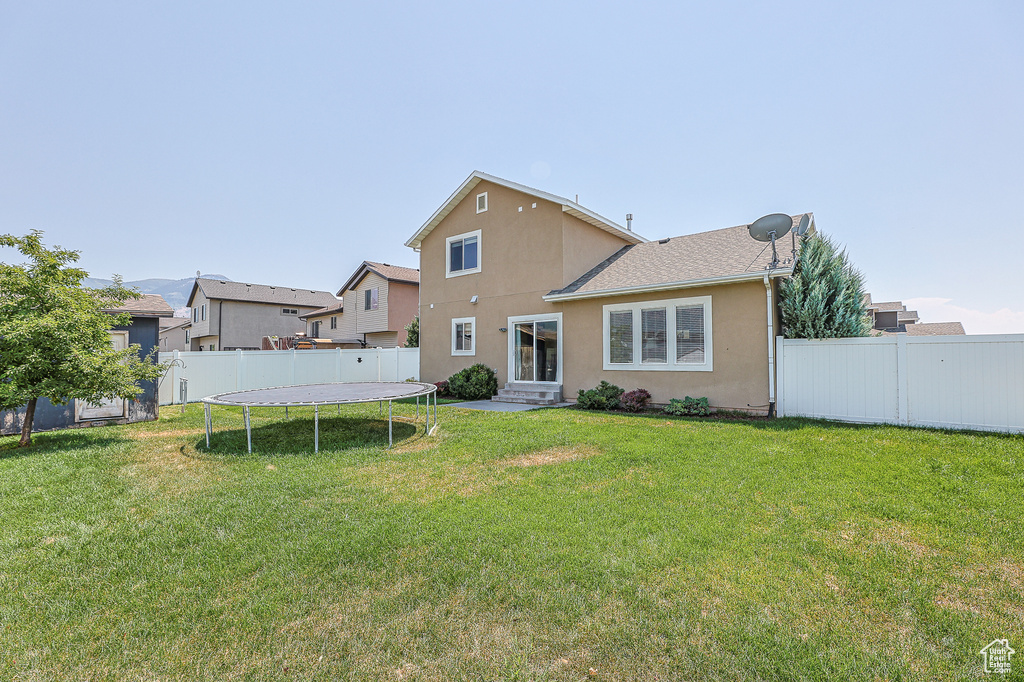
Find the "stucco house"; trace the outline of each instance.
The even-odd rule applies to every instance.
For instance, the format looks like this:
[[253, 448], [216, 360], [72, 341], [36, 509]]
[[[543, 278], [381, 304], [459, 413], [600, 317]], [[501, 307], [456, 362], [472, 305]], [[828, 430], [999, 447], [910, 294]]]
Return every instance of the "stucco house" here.
[[496, 369], [502, 389], [497, 399], [550, 403], [606, 380], [628, 389], [647, 388], [657, 403], [688, 395], [708, 397], [712, 407], [768, 413], [774, 404], [774, 337], [778, 332], [778, 280], [793, 272], [788, 239], [778, 245], [783, 264], [770, 270], [771, 249], [749, 237], [746, 225], [652, 241], [568, 199], [475, 171], [405, 244], [421, 254], [420, 323], [421, 379], [436, 382], [478, 361]]
[[237, 350], [261, 350], [263, 336], [291, 336], [304, 331], [305, 323], [299, 316], [338, 303], [331, 292], [201, 278], [196, 279], [188, 299], [188, 305], [191, 311], [190, 346], [192, 351]]
[[318, 348], [403, 347], [408, 336], [405, 328], [417, 315], [419, 300], [419, 271], [411, 268], [369, 261], [364, 261], [352, 274], [337, 293], [341, 301], [301, 316], [306, 325], [305, 335], [310, 339], [315, 339]]

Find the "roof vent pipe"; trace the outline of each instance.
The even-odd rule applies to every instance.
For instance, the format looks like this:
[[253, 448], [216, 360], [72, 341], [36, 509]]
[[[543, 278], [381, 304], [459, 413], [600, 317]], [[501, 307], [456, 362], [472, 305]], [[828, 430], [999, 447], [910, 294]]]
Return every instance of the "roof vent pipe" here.
[[633, 219], [633, 215], [632, 213], [628, 213], [627, 215], [626, 213], [626, 229], [630, 231], [632, 231], [632, 229], [631, 224]]

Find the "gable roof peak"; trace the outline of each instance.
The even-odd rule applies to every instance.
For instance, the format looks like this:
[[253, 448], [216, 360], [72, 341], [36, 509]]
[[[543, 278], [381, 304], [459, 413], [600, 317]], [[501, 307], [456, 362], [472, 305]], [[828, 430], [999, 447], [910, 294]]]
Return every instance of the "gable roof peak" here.
[[647, 242], [645, 238], [618, 224], [566, 198], [491, 175], [478, 170], [473, 172], [419, 230], [404, 244], [417, 250], [426, 236], [482, 181], [501, 186], [560, 205], [563, 211], [598, 228], [622, 238], [632, 244]]

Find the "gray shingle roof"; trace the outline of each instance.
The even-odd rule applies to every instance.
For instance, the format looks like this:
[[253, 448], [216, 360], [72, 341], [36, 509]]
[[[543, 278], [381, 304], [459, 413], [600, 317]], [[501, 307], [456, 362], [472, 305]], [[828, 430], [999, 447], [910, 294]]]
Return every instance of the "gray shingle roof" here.
[[[750, 238], [747, 224], [728, 228], [626, 246], [564, 288], [550, 292], [548, 296], [597, 294], [625, 289], [629, 290], [717, 279], [740, 275], [764, 273], [771, 262], [771, 245]], [[776, 243], [782, 269], [791, 268], [792, 243], [790, 236], [786, 235]], [[798, 223], [803, 214], [793, 216], [794, 226]]]
[[277, 286], [245, 283], [201, 278], [197, 278], [195, 286], [199, 287], [207, 298], [214, 299], [251, 302], [320, 308], [329, 306], [338, 302], [336, 297], [330, 292]]
[[143, 294], [140, 299], [131, 299], [126, 301], [121, 305], [107, 310], [106, 312], [119, 313], [127, 312], [140, 317], [173, 317], [174, 311], [162, 296], [155, 294]]
[[356, 288], [368, 272], [372, 271], [389, 281], [394, 281], [419, 284], [419, 270], [412, 268], [368, 261], [363, 261], [336, 294], [341, 296], [347, 291]]
[[908, 336], [925, 336], [948, 335], [965, 335], [965, 330], [960, 322], [942, 322], [940, 323], [919, 323], [905, 326]]
[[299, 316], [299, 319], [308, 319], [333, 313], [342, 313], [344, 305], [342, 300], [335, 304], [309, 312]]

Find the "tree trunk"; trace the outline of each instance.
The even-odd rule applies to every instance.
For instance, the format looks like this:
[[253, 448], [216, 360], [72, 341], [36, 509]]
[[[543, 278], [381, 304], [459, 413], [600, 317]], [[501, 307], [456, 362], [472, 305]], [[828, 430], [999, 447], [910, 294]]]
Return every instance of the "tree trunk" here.
[[21, 438], [19, 443], [19, 447], [27, 446], [31, 444], [31, 435], [37, 398], [32, 398], [28, 401], [25, 415], [23, 421], [21, 433]]

